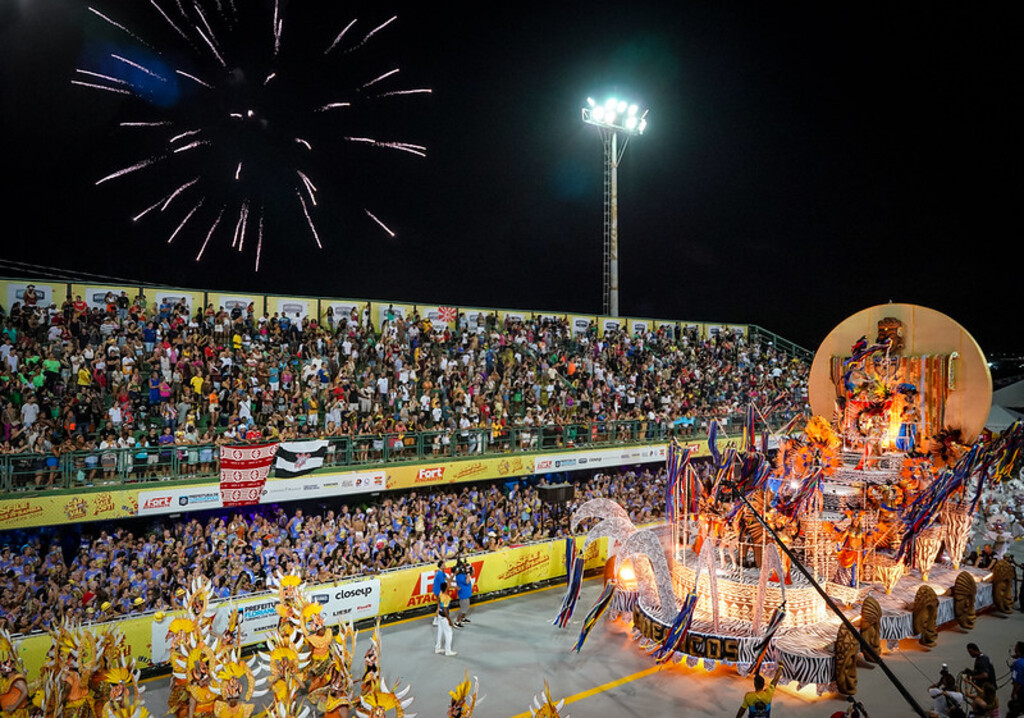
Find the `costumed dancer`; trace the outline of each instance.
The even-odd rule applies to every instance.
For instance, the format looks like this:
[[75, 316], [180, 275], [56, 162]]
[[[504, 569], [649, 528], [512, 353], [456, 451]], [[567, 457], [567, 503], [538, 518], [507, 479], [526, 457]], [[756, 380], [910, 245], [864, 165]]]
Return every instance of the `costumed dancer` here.
[[331, 643], [328, 667], [325, 675], [327, 683], [316, 690], [311, 690], [308, 696], [309, 701], [323, 714], [324, 718], [349, 718], [352, 705], [351, 695], [353, 682], [351, 671], [351, 664], [355, 648], [355, 633], [350, 622], [339, 627], [339, 633]]
[[130, 663], [110, 668], [105, 671], [103, 680], [109, 687], [106, 692], [108, 696], [101, 709], [97, 714], [97, 718], [132, 718], [145, 716], [149, 713], [144, 707], [142, 696], [145, 689], [138, 684], [138, 672], [134, 670], [134, 660]]
[[226, 628], [217, 637], [217, 641], [215, 647], [215, 652], [219, 659], [228, 657], [233, 654], [240, 654], [241, 650], [241, 641], [240, 622], [242, 610], [236, 607], [230, 610], [228, 614], [228, 620]]
[[94, 707], [97, 718], [101, 718], [103, 707], [108, 701], [111, 691], [112, 683], [107, 680], [108, 673], [112, 670], [124, 667], [129, 659], [131, 650], [126, 637], [118, 627], [108, 627], [101, 633], [97, 644], [99, 653], [97, 669], [92, 674], [90, 680], [90, 688], [93, 693]]
[[559, 711], [564, 707], [564, 698], [556, 703], [553, 700], [546, 679], [544, 685], [544, 691], [542, 695], [534, 697], [533, 705], [529, 708], [532, 718], [570, 718], [569, 714], [562, 716]]
[[63, 632], [61, 649], [59, 653], [59, 677], [64, 686], [57, 715], [61, 718], [95, 718], [93, 694], [89, 687], [91, 676], [96, 667], [97, 658], [95, 638], [92, 633], [79, 626], [69, 624]]
[[451, 701], [447, 713], [447, 718], [471, 718], [478, 702], [479, 682], [471, 683], [468, 669], [463, 681], [450, 692]]
[[289, 636], [300, 631], [302, 603], [302, 589], [304, 585], [300, 576], [293, 574], [282, 574], [279, 570], [276, 575], [268, 577], [268, 585], [278, 593], [278, 604], [275, 609], [279, 615], [278, 630], [283, 634]]
[[0, 716], [7, 718], [28, 718], [29, 712], [29, 690], [24, 671], [24, 667], [13, 642], [6, 630], [0, 629]]
[[193, 580], [189, 590], [185, 591], [183, 598], [184, 606], [195, 626], [206, 634], [212, 634], [216, 610], [209, 606], [213, 595], [213, 586], [209, 579], [204, 576], [196, 576]]
[[214, 718], [251, 718], [255, 705], [249, 702], [253, 697], [265, 694], [267, 690], [256, 690], [263, 680], [255, 678], [253, 671], [247, 663], [238, 659], [238, 653], [232, 653], [217, 668], [214, 682], [211, 689], [217, 697], [214, 703], [213, 714]]
[[380, 624], [378, 619], [371, 637], [371, 644], [364, 657], [364, 674], [361, 681], [360, 690], [360, 695], [364, 696], [376, 690], [380, 682], [380, 671], [382, 652], [380, 636]]
[[196, 625], [193, 620], [189, 618], [180, 617], [172, 620], [169, 626], [166, 636], [170, 646], [170, 658], [172, 675], [168, 700], [168, 713], [178, 718], [186, 718], [188, 713], [189, 695], [187, 689], [188, 681], [186, 663], [188, 656], [187, 648], [189, 641], [197, 635]]
[[263, 669], [268, 673], [267, 681], [273, 694], [274, 702], [287, 705], [291, 697], [296, 695], [303, 682], [303, 675], [307, 662], [301, 658], [300, 652], [302, 645], [300, 636], [297, 643], [293, 641], [290, 635], [285, 635], [278, 630], [267, 638], [267, 652], [259, 653]]
[[306, 642], [310, 646], [309, 665], [307, 676], [309, 680], [308, 691], [312, 692], [327, 684], [327, 675], [330, 664], [331, 654], [331, 647], [334, 642], [334, 632], [326, 626], [322, 614], [323, 606], [317, 602], [311, 602], [302, 607], [300, 615], [302, 621], [301, 630]]
[[199, 716], [212, 716], [215, 701], [218, 696], [212, 691], [213, 673], [216, 657], [212, 648], [206, 643], [205, 635], [193, 636], [178, 650], [183, 656], [184, 673], [175, 672], [173, 677], [185, 680], [185, 692], [187, 696], [187, 706], [185, 714], [188, 718], [195, 718]]

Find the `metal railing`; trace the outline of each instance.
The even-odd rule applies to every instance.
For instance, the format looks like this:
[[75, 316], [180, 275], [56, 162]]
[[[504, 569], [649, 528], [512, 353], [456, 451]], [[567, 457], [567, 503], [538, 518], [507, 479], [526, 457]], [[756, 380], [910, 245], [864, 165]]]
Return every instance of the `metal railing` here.
[[[674, 437], [682, 441], [700, 440], [706, 436], [706, 422], [703, 418], [665, 424], [643, 421], [611, 421], [537, 426], [461, 429], [398, 434], [394, 433], [329, 437], [324, 470], [384, 463], [441, 460], [472, 456], [553, 451], [666, 441]], [[64, 490], [93, 487], [112, 487], [147, 482], [213, 479], [219, 475], [219, 444], [191, 445], [170, 444], [156, 447], [104, 448], [46, 454], [0, 454], [0, 495], [31, 491]], [[718, 418], [724, 428], [742, 426], [742, 416]]]

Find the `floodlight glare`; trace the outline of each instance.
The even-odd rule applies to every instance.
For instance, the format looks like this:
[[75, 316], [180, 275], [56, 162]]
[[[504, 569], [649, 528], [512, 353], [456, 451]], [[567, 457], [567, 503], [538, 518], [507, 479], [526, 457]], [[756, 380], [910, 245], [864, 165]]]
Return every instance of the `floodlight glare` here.
[[642, 134], [646, 127], [646, 110], [641, 110], [639, 105], [614, 98], [609, 98], [602, 104], [597, 104], [592, 98], [588, 98], [587, 103], [582, 112], [584, 122], [611, 130], [619, 131], [633, 135]]

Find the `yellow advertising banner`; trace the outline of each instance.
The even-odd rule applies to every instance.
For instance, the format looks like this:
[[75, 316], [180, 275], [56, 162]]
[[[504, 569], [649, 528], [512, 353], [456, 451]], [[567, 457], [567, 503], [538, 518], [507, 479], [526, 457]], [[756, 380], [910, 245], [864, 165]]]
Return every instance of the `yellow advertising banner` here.
[[[81, 297], [89, 308], [107, 309], [107, 297], [118, 298], [123, 291], [132, 301], [138, 294], [138, 288], [126, 285], [84, 284], [71, 284], [71, 291], [73, 298]], [[63, 296], [56, 301], [58, 308], [63, 301]]]
[[194, 291], [182, 289], [169, 289], [165, 288], [155, 289], [147, 288], [144, 293], [148, 303], [147, 313], [152, 314], [157, 313], [165, 298], [172, 307], [183, 301], [187, 307], [190, 315], [194, 316], [200, 308], [205, 308], [204, 303], [205, 293], [200, 291]]
[[415, 311], [415, 306], [408, 304], [395, 303], [387, 302], [372, 302], [372, 319], [375, 330], [379, 332], [382, 325], [390, 316], [396, 318], [411, 319]]
[[96, 520], [115, 519], [134, 517], [138, 512], [138, 490], [119, 490], [85, 492], [73, 495], [25, 496], [0, 500], [0, 530], [39, 526], [48, 526]]
[[[474, 594], [484, 594], [510, 589], [566, 575], [565, 546], [564, 539], [549, 542], [513, 547], [490, 553], [469, 557]], [[432, 591], [436, 570], [436, 566], [422, 566], [416, 568], [399, 570], [379, 575], [381, 586], [380, 615], [396, 614], [435, 603], [436, 599]], [[607, 538], [603, 537], [589, 545], [585, 554], [585, 568], [589, 570], [602, 567], [608, 558]], [[582, 549], [584, 538], [576, 538], [578, 547]], [[449, 581], [455, 581], [450, 575]]]
[[386, 488], [391, 489], [411, 488], [508, 477], [510, 478], [532, 474], [534, 470], [534, 456], [499, 456], [497, 457], [482, 457], [457, 461], [440, 461], [436, 463], [387, 467]]
[[303, 297], [279, 297], [267, 296], [266, 301], [267, 311], [272, 317], [276, 314], [279, 318], [286, 315], [293, 321], [297, 315], [303, 319], [310, 317], [316, 318], [319, 310], [318, 299]]
[[244, 316], [250, 304], [253, 305], [254, 313], [257, 318], [262, 316], [265, 310], [264, 306], [265, 302], [265, 298], [261, 295], [236, 294], [220, 293], [211, 293], [207, 295], [207, 302], [212, 305], [215, 311], [223, 310], [230, 313], [233, 309], [237, 308], [241, 310]]
[[368, 302], [351, 299], [321, 299], [319, 305], [320, 321], [323, 326], [335, 327], [344, 322], [351, 324], [353, 310], [356, 315], [354, 322], [358, 324], [362, 321], [364, 312]]
[[35, 305], [41, 307], [47, 307], [52, 303], [60, 307], [66, 298], [67, 290], [66, 284], [49, 280], [32, 280], [9, 280], [0, 282], [0, 304], [8, 313], [12, 306], [17, 303], [21, 304], [25, 303], [25, 295], [30, 285], [35, 294]]

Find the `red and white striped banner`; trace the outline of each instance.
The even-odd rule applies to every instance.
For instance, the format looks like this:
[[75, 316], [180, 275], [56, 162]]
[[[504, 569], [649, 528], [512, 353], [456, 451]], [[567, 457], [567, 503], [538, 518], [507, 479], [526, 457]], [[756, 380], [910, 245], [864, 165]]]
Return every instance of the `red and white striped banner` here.
[[228, 507], [258, 504], [278, 447], [277, 443], [264, 444], [245, 446], [229, 446], [221, 447], [220, 493], [223, 506]]

